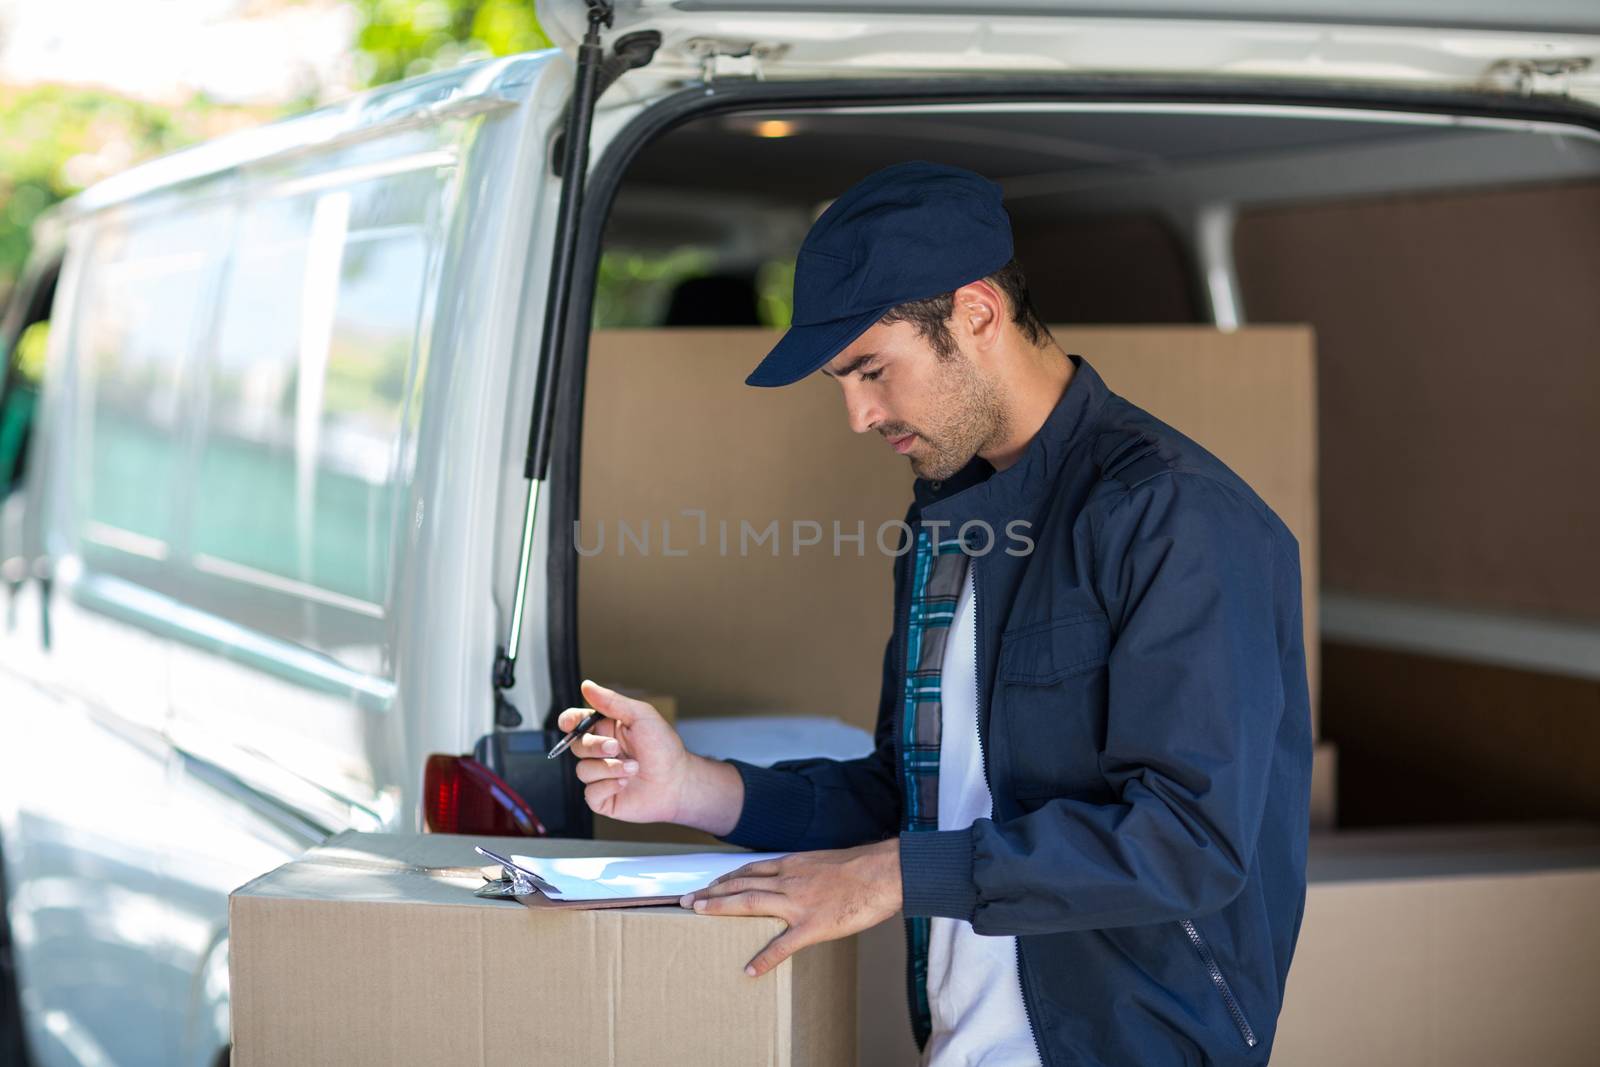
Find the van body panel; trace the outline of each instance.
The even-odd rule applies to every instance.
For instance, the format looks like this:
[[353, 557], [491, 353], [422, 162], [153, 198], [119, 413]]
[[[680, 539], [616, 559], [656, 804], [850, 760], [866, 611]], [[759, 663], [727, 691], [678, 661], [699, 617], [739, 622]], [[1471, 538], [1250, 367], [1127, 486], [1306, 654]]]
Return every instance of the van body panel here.
[[[17, 624], [0, 634], [0, 824], [30, 1042], [40, 1063], [214, 1064], [227, 1039], [227, 893], [340, 829], [420, 829], [421, 772], [427, 753], [465, 753], [493, 726], [490, 675], [498, 631], [502, 458], [527, 419], [526, 320], [541, 318], [556, 183], [547, 180], [547, 136], [570, 86], [571, 64], [550, 50], [403, 85], [128, 172], [60, 209], [70, 247], [53, 317], [40, 452], [23, 492], [52, 581], [46, 645], [42, 586], [29, 582], [12, 596]], [[521, 689], [549, 692], [543, 657], [530, 656]]]
[[[163, 841], [171, 815], [167, 752], [158, 735], [106, 717], [55, 689], [30, 683], [8, 669], [0, 674], [0, 727], [6, 734], [0, 757], [7, 795], [3, 822], [9, 913], [28, 1044], [40, 1065], [94, 1062], [159, 1065], [172, 1062], [170, 1023], [182, 1006], [171, 1001], [164, 943], [172, 929], [163, 874]], [[42, 753], [71, 753], [75, 772], [65, 780], [61, 762], [37, 758]]]
[[[1566, 97], [1600, 104], [1600, 20], [1590, 5], [1556, 0], [1538, 6], [1494, 9], [1485, 1], [1436, 6], [1417, 0], [1386, 19], [1378, 0], [1352, 5], [1273, 3], [1201, 4], [1081, 5], [945, 3], [682, 3], [646, 0], [619, 8], [613, 34], [650, 28], [663, 33], [663, 43], [653, 64], [622, 79], [633, 95], [650, 96], [674, 84], [721, 78], [795, 79], [934, 75], [1106, 74], [1249, 80], [1261, 84], [1328, 84]], [[538, 0], [540, 22], [555, 42], [572, 53], [583, 32], [585, 6], [578, 0]]]
[[[52, 477], [64, 477], [66, 450], [55, 429], [69, 416], [70, 391], [57, 387], [71, 366], [69, 328], [52, 329], [27, 478], [7, 500], [7, 597], [4, 625], [0, 627], [0, 857], [4, 861], [9, 921], [29, 1049], [44, 1064], [88, 1062], [115, 1049], [118, 1063], [170, 1063], [172, 1049], [164, 1023], [175, 1011], [161, 978], [163, 955], [150, 934], [163, 912], [161, 826], [168, 815], [170, 755], [162, 738], [165, 657], [160, 642], [136, 635], [124, 645], [129, 692], [116, 711], [103, 706], [111, 673], [95, 655], [96, 621], [79, 618], [50, 587], [51, 513], [60, 513], [61, 500], [45, 489]], [[86, 238], [84, 232], [58, 229], [59, 214], [51, 214], [36, 259], [65, 254], [51, 322], [71, 317]]]

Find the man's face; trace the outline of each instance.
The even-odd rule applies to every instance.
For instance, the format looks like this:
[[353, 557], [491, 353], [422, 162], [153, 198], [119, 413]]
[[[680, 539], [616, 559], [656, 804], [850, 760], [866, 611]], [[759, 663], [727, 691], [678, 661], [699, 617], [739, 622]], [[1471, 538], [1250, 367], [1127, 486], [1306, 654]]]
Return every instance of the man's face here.
[[967, 355], [957, 337], [957, 351], [942, 359], [912, 323], [875, 324], [822, 369], [842, 387], [851, 429], [856, 432], [876, 431], [898, 452], [908, 457], [914, 474], [922, 478], [940, 481], [960, 471], [983, 447], [1004, 438], [1006, 411], [996, 386]]

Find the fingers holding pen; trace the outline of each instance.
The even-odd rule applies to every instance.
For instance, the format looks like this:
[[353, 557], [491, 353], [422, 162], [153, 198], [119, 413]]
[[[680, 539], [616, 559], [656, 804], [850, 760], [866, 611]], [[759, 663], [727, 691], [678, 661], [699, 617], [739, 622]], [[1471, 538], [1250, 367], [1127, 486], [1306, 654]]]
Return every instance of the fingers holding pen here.
[[[569, 707], [561, 712], [557, 721], [558, 728], [565, 733], [576, 729], [594, 709], [582, 707]], [[609, 718], [601, 718], [585, 735], [615, 736], [617, 723]]]
[[638, 773], [639, 767], [637, 761], [631, 759], [609, 758], [586, 758], [579, 761], [576, 768], [576, 775], [581, 782], [588, 784], [617, 779], [625, 779]]
[[[632, 823], [705, 821], [698, 808], [685, 805], [702, 803], [702, 759], [690, 756], [673, 728], [652, 705], [585, 680], [580, 695], [591, 706], [564, 708], [556, 719], [564, 737], [555, 747], [575, 757], [575, 774], [583, 785], [589, 807], [598, 813]], [[709, 824], [725, 831], [719, 805], [710, 805], [713, 817]]]
[[623, 756], [622, 740], [609, 734], [598, 734], [599, 728], [576, 739], [570, 749], [580, 760]]
[[585, 800], [591, 810], [603, 815], [612, 816], [616, 814], [616, 805], [621, 793], [625, 790], [632, 778], [621, 777], [598, 781], [585, 786], [584, 792]]

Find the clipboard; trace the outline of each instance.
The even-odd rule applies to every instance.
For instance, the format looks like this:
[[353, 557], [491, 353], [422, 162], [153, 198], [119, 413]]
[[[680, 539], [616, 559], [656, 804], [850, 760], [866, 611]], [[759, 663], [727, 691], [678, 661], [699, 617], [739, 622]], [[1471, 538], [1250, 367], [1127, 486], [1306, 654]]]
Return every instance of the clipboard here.
[[[518, 862], [520, 857], [507, 856], [477, 845], [474, 850], [493, 861], [496, 867], [482, 871], [487, 883], [474, 892], [481, 897], [513, 899], [533, 908], [571, 910], [676, 905], [683, 894], [703, 888], [719, 875], [751, 863], [786, 855], [781, 853], [737, 853], [670, 854], [658, 856], [584, 857]], [[672, 891], [656, 894], [629, 892], [626, 887], [658, 883], [670, 886]], [[556, 874], [554, 867], [587, 865], [595, 869], [581, 874], [568, 869]], [[529, 864], [548, 862], [547, 878]], [[672, 870], [687, 864], [690, 870]], [[549, 879], [563, 882], [560, 887]]]
[[512, 858], [475, 845], [475, 851], [493, 860], [498, 869], [498, 875], [491, 874], [488, 868], [483, 869], [486, 884], [475, 891], [475, 896], [515, 900], [532, 908], [579, 910], [676, 904], [679, 898], [672, 896], [624, 899], [576, 900], [562, 900], [557, 890], [536, 873], [516, 863]]

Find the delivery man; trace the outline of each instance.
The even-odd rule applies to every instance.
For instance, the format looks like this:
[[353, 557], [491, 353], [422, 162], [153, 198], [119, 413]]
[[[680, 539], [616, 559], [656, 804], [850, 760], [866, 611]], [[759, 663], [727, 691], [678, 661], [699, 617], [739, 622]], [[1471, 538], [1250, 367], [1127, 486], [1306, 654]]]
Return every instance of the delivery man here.
[[[749, 963], [758, 977], [806, 945], [859, 932], [903, 911], [907, 921], [912, 1022], [928, 1064], [947, 1065], [1266, 1064], [1304, 903], [1311, 741], [1297, 540], [1243, 480], [1195, 443], [1109, 390], [1087, 361], [1060, 350], [1030, 305], [998, 186], [971, 172], [915, 161], [877, 172], [846, 192], [816, 221], [797, 256], [793, 326], [746, 380], [754, 386], [784, 386], [819, 370], [840, 385], [852, 429], [879, 434], [917, 474], [904, 553], [895, 558], [895, 623], [884, 661], [875, 752], [857, 760], [804, 759], [767, 768], [691, 755], [652, 706], [585, 682], [583, 696], [608, 718], [575, 746], [590, 808], [620, 820], [688, 824], [749, 848], [796, 854], [738, 870], [683, 903], [709, 915], [776, 915], [789, 926]], [[569, 731], [585, 712], [570, 708], [559, 721]], [[794, 656], [807, 656], [805, 633], [795, 633]]]

